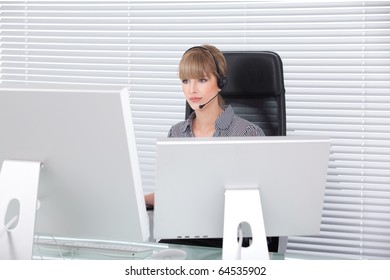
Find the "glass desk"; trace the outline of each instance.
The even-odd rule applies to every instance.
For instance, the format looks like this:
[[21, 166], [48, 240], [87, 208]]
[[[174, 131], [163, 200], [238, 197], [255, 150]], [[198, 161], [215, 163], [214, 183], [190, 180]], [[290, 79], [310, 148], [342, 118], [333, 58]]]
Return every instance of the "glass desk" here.
[[222, 249], [205, 247], [170, 244], [155, 243], [151, 242], [137, 243], [112, 242], [93, 240], [83, 240], [63, 238], [41, 237], [35, 239], [33, 250], [33, 259], [38, 260], [58, 260], [62, 259], [67, 260], [71, 259], [80, 260], [127, 260], [152, 259], [152, 254], [168, 249], [178, 249], [184, 251], [186, 255], [185, 259], [192, 260], [220, 260], [222, 257]]
[[[206, 247], [171, 244], [153, 243], [154, 242], [136, 243], [106, 242], [97, 241], [62, 238], [44, 237], [39, 237], [35, 239], [33, 250], [33, 259], [36, 260], [88, 260], [142, 260], [153, 259], [153, 254], [167, 249], [179, 249], [186, 253], [186, 260], [222, 260], [222, 249]], [[284, 259], [284, 255], [280, 254], [272, 253], [270, 259], [280, 260]]]

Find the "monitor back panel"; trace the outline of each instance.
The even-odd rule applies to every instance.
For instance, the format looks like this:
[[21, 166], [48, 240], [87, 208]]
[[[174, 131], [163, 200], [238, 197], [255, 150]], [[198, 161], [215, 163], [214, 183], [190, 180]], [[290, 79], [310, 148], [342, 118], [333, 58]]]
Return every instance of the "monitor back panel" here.
[[224, 193], [226, 188], [250, 188], [257, 187], [260, 191], [265, 227], [267, 236], [312, 235], [319, 233], [327, 171], [330, 146], [329, 139], [314, 137], [299, 137], [284, 136], [276, 137], [220, 138], [201, 139], [197, 138], [177, 138], [157, 141], [157, 168], [155, 198], [155, 222], [154, 229], [156, 238], [206, 238], [222, 237], [224, 213]]

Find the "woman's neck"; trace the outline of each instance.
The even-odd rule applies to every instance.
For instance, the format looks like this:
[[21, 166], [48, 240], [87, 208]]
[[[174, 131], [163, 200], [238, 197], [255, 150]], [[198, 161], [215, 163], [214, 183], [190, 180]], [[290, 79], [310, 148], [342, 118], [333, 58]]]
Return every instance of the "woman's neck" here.
[[192, 126], [193, 130], [193, 133], [195, 137], [211, 137], [214, 135], [215, 131], [215, 125], [216, 121], [220, 115], [223, 111], [223, 109], [218, 106], [219, 107], [213, 108], [208, 108], [208, 110], [204, 110], [196, 112], [196, 117], [194, 118]]

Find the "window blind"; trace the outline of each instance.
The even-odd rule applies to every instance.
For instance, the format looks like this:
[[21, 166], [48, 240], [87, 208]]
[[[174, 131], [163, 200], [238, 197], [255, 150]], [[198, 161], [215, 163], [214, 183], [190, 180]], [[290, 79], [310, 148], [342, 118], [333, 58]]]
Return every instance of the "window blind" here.
[[1, 61], [0, 78], [2, 83], [32, 83], [37, 84], [60, 83], [125, 86], [129, 88], [145, 191], [153, 191], [155, 163], [155, 140], [165, 136], [170, 126], [184, 118], [184, 100], [177, 75], [177, 66], [183, 52], [191, 46], [207, 43], [215, 45], [223, 51], [240, 50], [272, 50], [280, 55], [284, 62], [288, 135], [322, 135], [331, 137], [332, 145], [320, 235], [311, 237], [289, 237], [287, 252], [322, 258], [390, 259], [390, 31], [390, 1], [151, 1], [31, 1], [1, 1], [0, 6], [0, 49]]

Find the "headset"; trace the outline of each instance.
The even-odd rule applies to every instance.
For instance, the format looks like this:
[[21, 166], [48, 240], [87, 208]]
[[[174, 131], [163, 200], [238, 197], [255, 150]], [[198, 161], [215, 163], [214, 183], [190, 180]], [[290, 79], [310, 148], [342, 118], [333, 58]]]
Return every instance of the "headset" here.
[[223, 89], [227, 84], [228, 83], [227, 78], [226, 76], [221, 74], [220, 71], [218, 62], [213, 54], [208, 48], [201, 46], [196, 46], [189, 48], [183, 55], [183, 56], [189, 51], [193, 49], [202, 49], [207, 51], [208, 52], [209, 52], [213, 59], [216, 67], [217, 75], [217, 85], [219, 89]]

